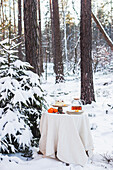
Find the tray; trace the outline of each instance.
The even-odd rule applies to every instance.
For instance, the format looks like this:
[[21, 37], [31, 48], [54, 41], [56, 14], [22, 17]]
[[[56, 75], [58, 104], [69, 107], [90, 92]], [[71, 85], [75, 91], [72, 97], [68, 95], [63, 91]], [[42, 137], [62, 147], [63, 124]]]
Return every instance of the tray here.
[[70, 114], [81, 114], [85, 111], [81, 110], [77, 111], [73, 110], [75, 111], [68, 111], [65, 113]]

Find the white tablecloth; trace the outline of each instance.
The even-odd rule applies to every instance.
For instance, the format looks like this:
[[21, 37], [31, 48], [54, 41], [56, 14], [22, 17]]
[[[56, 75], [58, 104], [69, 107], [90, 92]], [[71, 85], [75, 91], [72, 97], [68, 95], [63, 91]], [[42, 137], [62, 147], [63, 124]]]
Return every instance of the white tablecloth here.
[[62, 161], [71, 164], [71, 163], [78, 164], [84, 166], [88, 159], [87, 154], [86, 156], [86, 151], [92, 151], [93, 149], [93, 143], [89, 125], [89, 121], [87, 115], [83, 113], [78, 115], [58, 114], [46, 113], [42, 115], [40, 123], [40, 127], [41, 137], [39, 143], [39, 149], [45, 156], [55, 158], [55, 152], [57, 152], [57, 158]]

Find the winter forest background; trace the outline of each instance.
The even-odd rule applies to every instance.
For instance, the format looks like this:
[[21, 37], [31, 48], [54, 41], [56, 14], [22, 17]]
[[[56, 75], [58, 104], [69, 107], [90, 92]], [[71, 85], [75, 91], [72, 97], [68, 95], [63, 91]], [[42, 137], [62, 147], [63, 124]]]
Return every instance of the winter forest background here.
[[[87, 109], [89, 118], [91, 119], [91, 130], [97, 130], [93, 134], [96, 140], [95, 145], [98, 151], [97, 141], [98, 142], [97, 136], [103, 139], [101, 135], [102, 131], [102, 127], [98, 130], [99, 125], [106, 120], [106, 130], [111, 132], [109, 138], [111, 141], [113, 138], [112, 133], [113, 133], [111, 125], [113, 125], [113, 82], [112, 78], [113, 70], [113, 0], [42, 0], [0, 0], [0, 160], [0, 164], [5, 159], [4, 155], [15, 153], [22, 153], [24, 157], [33, 157], [34, 152], [33, 148], [38, 148], [38, 144], [40, 136], [39, 125], [42, 112], [46, 111], [56, 99], [62, 99], [68, 102], [75, 97], [78, 97], [84, 100], [84, 109]], [[111, 166], [113, 166], [113, 144], [108, 150], [104, 152], [111, 151], [110, 155], [103, 155], [103, 159]], [[100, 157], [96, 155], [94, 160], [101, 163], [96, 163], [97, 166], [110, 168], [100, 161]], [[104, 117], [109, 113], [109, 118]], [[97, 114], [99, 110], [100, 115]]]

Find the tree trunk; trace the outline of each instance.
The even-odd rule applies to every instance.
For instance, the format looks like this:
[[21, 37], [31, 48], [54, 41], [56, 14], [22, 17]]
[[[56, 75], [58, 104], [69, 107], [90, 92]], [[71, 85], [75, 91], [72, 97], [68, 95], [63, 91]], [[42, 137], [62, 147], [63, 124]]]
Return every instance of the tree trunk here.
[[38, 0], [38, 7], [39, 21], [39, 53], [40, 67], [40, 74], [44, 71], [43, 68], [43, 61], [42, 48], [42, 40], [41, 27], [41, 13], [40, 4], [40, 0]]
[[95, 101], [94, 90], [93, 83], [93, 79], [92, 62], [92, 58], [91, 54], [92, 46], [92, 39], [91, 22], [91, 0], [81, 0], [81, 15], [80, 32], [80, 41], [81, 59], [81, 99], [84, 100], [85, 104], [91, 104], [93, 100], [94, 101]]
[[8, 28], [9, 34], [9, 43], [10, 45], [11, 33], [11, 26], [12, 28], [11, 21], [11, 0], [9, 0], [9, 24]]
[[52, 1], [53, 7], [53, 26], [54, 42], [54, 68], [56, 76], [56, 83], [62, 82], [64, 80], [63, 73], [63, 66], [62, 57], [61, 42], [60, 26], [59, 19], [59, 13], [58, 0], [54, 0]]
[[67, 49], [67, 37], [66, 32], [67, 34], [66, 25], [66, 17], [67, 7], [67, 3], [63, 0], [61, 1], [62, 9], [63, 21], [64, 33], [63, 31], [64, 36], [63, 34], [64, 38], [64, 61], [66, 62], [66, 66], [68, 69], [68, 56], [67, 52], [68, 54]]
[[14, 34], [16, 34], [16, 24], [15, 11], [15, 0], [13, 0], [13, 11], [14, 23]]
[[38, 68], [39, 61], [39, 57], [38, 57], [39, 55], [37, 37], [38, 37], [37, 34], [37, 0], [24, 0], [24, 25], [25, 41], [25, 49], [26, 57], [26, 61], [30, 63], [34, 68], [33, 70], [34, 72], [39, 74], [39, 66]]
[[106, 41], [111, 48], [112, 51], [113, 49], [113, 42], [107, 33], [102, 25], [99, 21], [97, 17], [92, 13], [92, 16], [100, 31], [104, 37]]
[[[22, 13], [21, 8], [21, 0], [18, 0], [18, 35], [20, 36], [18, 40], [18, 43], [21, 42], [22, 28], [22, 24], [21, 11]], [[18, 57], [22, 60], [23, 60], [22, 55], [21, 43], [18, 48]]]
[[113, 1], [111, 0], [111, 38], [113, 42]]
[[1, 6], [2, 16], [1, 20], [2, 26], [2, 40], [6, 39], [5, 38], [5, 27], [4, 29], [5, 25], [4, 14], [4, 3], [3, 5], [4, 1], [2, 0], [1, 1]]
[[52, 50], [51, 51], [53, 57], [54, 55], [54, 40], [53, 27], [53, 11], [52, 4], [52, 0], [50, 0], [50, 13], [51, 25], [51, 29], [52, 43]]
[[[0, 8], [0, 25], [2, 25], [2, 9]], [[2, 0], [0, 0], [0, 6], [2, 6]], [[1, 37], [0, 38], [1, 38]], [[1, 39], [0, 39], [1, 40]]]

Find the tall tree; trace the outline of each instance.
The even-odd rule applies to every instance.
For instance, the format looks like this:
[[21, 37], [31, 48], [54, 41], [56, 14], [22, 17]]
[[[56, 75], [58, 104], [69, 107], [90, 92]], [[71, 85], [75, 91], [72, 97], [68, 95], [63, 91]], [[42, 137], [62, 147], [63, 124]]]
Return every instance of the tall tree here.
[[80, 32], [80, 40], [81, 58], [81, 99], [84, 100], [85, 104], [91, 104], [93, 100], [94, 101], [95, 101], [94, 90], [93, 83], [93, 79], [92, 62], [92, 54], [91, 56], [92, 48], [92, 38], [91, 21], [91, 0], [81, 0], [81, 15]]
[[37, 0], [24, 0], [24, 27], [25, 41], [25, 45], [26, 61], [27, 61], [34, 67], [33, 71], [39, 74], [39, 68], [38, 66], [39, 62], [39, 58], [38, 43], [37, 39], [38, 41], [37, 28]]
[[9, 9], [9, 24], [8, 28], [9, 34], [9, 42], [10, 44], [11, 34], [11, 26], [12, 28], [11, 22], [12, 18], [11, 13], [11, 0], [9, 0], [9, 7], [8, 5]]
[[16, 18], [15, 13], [16, 13], [15, 8], [15, 0], [13, 0], [13, 11], [14, 23], [14, 35], [16, 32], [16, 19], [15, 16]]
[[56, 83], [62, 82], [64, 80], [63, 73], [63, 66], [62, 57], [61, 42], [60, 26], [59, 19], [59, 13], [58, 0], [54, 0], [52, 1], [53, 9], [53, 27], [54, 43], [54, 68], [56, 76]]
[[50, 17], [51, 23], [51, 27], [50, 31], [51, 29], [51, 34], [52, 44], [51, 45], [52, 49], [51, 54], [52, 52], [52, 56], [54, 56], [54, 35], [52, 29], [53, 31], [53, 11], [52, 4], [52, 0], [48, 1], [50, 2]]
[[67, 64], [68, 58], [67, 45], [67, 37], [66, 32], [67, 34], [66, 23], [66, 17], [67, 7], [68, 1], [62, 0], [61, 1], [62, 8], [63, 20], [64, 34], [64, 55], [65, 53], [64, 59], [66, 62]]
[[40, 0], [38, 0], [38, 7], [39, 21], [39, 54], [40, 68], [40, 75], [43, 71], [43, 61], [42, 48], [42, 39], [41, 26], [41, 11], [40, 4]]
[[1, 14], [2, 12], [1, 18], [2, 32], [2, 39], [6, 38], [5, 37], [5, 31], [4, 26], [5, 26], [4, 13], [4, 2], [5, 1], [1, 0], [1, 5], [0, 3], [1, 9]]
[[[18, 35], [20, 36], [18, 40], [20, 42], [21, 42], [22, 30], [22, 18], [21, 15], [22, 17], [21, 12], [22, 12], [21, 5], [21, 0], [18, 0]], [[22, 50], [21, 52], [22, 48], [21, 50], [21, 43], [18, 48], [18, 56], [22, 61]]]

